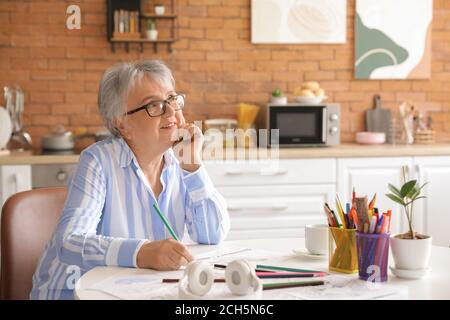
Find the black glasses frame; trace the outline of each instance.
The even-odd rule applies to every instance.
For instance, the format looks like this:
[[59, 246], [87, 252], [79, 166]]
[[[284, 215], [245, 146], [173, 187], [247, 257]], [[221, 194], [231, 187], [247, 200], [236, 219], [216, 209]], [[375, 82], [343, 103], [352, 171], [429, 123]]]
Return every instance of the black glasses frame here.
[[[182, 93], [169, 97], [168, 99], [164, 100], [152, 101], [140, 107], [138, 107], [127, 112], [123, 115], [129, 115], [133, 114], [142, 110], [146, 110], [146, 113], [151, 117], [157, 117], [161, 116], [166, 113], [167, 105], [168, 105], [175, 101], [180, 97], [182, 97], [183, 101], [183, 106], [173, 110], [176, 111], [183, 109], [185, 105], [186, 95]], [[161, 113], [157, 115], [150, 115], [149, 108], [153, 107], [151, 106], [158, 103], [162, 103], [163, 105], [162, 110], [161, 108]]]

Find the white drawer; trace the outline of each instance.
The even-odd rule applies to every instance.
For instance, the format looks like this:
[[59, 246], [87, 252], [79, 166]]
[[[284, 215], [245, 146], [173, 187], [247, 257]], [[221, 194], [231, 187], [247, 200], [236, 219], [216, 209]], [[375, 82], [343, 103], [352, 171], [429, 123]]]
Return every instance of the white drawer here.
[[267, 186], [229, 187], [218, 187], [219, 192], [224, 196], [227, 202], [231, 225], [230, 237], [234, 238], [247, 234], [258, 235], [263, 238], [279, 235], [288, 232], [291, 237], [293, 232], [298, 237], [303, 236], [303, 229], [306, 224], [315, 223], [326, 223], [326, 218], [323, 212], [323, 203], [332, 201], [335, 191], [335, 184], [327, 184], [325, 185], [291, 185], [287, 186], [285, 185], [274, 188]]
[[216, 187], [217, 186], [262, 185], [263, 184], [270, 185], [279, 184], [336, 183], [336, 159], [284, 159], [279, 161], [249, 160], [226, 161], [216, 162], [204, 162], [209, 174]]

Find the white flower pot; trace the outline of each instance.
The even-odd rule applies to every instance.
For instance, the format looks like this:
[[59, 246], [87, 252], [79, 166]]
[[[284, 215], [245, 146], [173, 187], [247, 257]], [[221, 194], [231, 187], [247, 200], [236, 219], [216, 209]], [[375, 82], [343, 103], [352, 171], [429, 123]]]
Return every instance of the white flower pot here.
[[432, 240], [431, 236], [425, 239], [405, 239], [395, 238], [396, 235], [392, 235], [390, 241], [391, 250], [393, 255], [394, 260], [396, 269], [407, 270], [423, 270], [429, 267], [429, 263], [431, 254]]
[[157, 40], [158, 35], [158, 31], [156, 30], [147, 30], [147, 39], [152, 40]]
[[275, 104], [287, 104], [288, 101], [286, 96], [279, 97], [275, 97], [271, 96], [270, 101], [270, 103]]
[[165, 7], [163, 6], [155, 6], [154, 8], [156, 16], [157, 15], [164, 15], [165, 11]]

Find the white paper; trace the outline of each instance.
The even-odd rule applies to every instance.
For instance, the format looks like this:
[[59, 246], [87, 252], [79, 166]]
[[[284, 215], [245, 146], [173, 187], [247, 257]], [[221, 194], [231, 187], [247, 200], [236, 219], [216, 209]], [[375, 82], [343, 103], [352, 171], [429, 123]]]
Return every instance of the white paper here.
[[347, 300], [380, 299], [407, 299], [408, 295], [408, 286], [394, 285], [383, 283], [371, 283], [357, 279], [358, 278], [335, 275], [331, 275], [323, 278], [325, 280], [325, 284], [320, 286], [300, 287], [288, 292], [287, 290], [276, 295], [275, 299], [293, 299], [316, 300]]

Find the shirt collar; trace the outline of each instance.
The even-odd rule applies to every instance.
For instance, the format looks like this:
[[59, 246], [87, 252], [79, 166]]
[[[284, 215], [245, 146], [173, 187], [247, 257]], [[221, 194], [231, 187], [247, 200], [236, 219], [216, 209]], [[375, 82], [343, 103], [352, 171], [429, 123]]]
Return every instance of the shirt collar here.
[[[137, 160], [134, 153], [126, 142], [123, 138], [114, 138], [115, 146], [117, 146], [116, 150], [116, 154], [120, 157], [118, 158], [120, 167], [124, 168], [130, 165], [132, 161], [134, 162], [137, 167], [139, 167]], [[172, 148], [169, 148], [164, 154], [165, 166], [169, 166], [177, 162], [174, 154]]]

